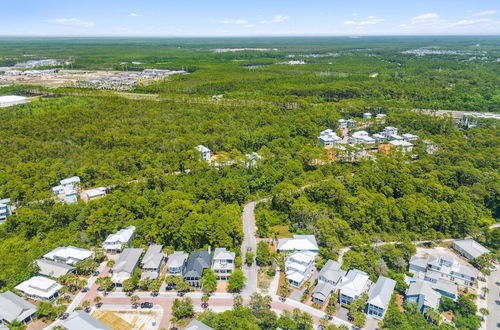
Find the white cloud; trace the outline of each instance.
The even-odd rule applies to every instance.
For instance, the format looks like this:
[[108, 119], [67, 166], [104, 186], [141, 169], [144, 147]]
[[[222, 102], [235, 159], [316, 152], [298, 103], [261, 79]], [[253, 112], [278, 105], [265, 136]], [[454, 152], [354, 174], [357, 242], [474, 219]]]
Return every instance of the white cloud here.
[[234, 19], [230, 20], [225, 20], [221, 22], [224, 24], [230, 24], [243, 25], [247, 25], [250, 23], [246, 20], [238, 19]]
[[143, 15], [136, 13], [135, 13], [131, 13], [127, 16], [134, 17], [139, 17]]
[[261, 21], [262, 24], [266, 24], [281, 23], [290, 20], [290, 17], [285, 15], [276, 15], [270, 20], [265, 20]]
[[87, 28], [96, 26], [95, 25], [95, 23], [91, 21], [86, 21], [75, 18], [56, 18], [58, 19], [49, 20], [53, 23], [70, 26], [83, 27]]
[[374, 17], [376, 16], [368, 16], [365, 20], [359, 21], [354, 21], [352, 20], [346, 21], [342, 24], [347, 25], [356, 25], [360, 26], [367, 25], [372, 25], [380, 23], [386, 20], [383, 20], [385, 19]]
[[472, 14], [473, 17], [484, 16], [492, 15], [497, 13], [497, 10], [488, 10], [484, 11]]
[[481, 19], [469, 19], [461, 20], [457, 22], [453, 23], [453, 25], [469, 25], [481, 23], [489, 23], [494, 21], [491, 19], [483, 18], [479, 18]]
[[415, 24], [434, 25], [438, 25], [446, 23], [446, 21], [441, 19], [439, 15], [435, 13], [428, 13], [413, 17], [411, 21], [411, 24]]

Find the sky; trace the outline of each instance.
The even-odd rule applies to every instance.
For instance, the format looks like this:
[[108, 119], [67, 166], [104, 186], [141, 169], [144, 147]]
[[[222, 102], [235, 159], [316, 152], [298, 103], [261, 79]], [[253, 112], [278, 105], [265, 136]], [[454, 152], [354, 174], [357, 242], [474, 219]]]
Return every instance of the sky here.
[[500, 1], [488, 0], [420, 0], [416, 1], [362, 0], [341, 1], [333, 0], [183, 0], [0, 0], [0, 35], [7, 36], [138, 36], [174, 37], [211, 36], [301, 36], [316, 35], [320, 36], [353, 35], [500, 35]]

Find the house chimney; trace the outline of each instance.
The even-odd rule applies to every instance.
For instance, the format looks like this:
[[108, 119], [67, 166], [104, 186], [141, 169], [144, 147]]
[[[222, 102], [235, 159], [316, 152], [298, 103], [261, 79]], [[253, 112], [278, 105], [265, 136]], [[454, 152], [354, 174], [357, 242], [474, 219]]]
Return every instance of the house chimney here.
[[208, 246], [208, 252], [210, 256], [211, 254], [211, 246]]

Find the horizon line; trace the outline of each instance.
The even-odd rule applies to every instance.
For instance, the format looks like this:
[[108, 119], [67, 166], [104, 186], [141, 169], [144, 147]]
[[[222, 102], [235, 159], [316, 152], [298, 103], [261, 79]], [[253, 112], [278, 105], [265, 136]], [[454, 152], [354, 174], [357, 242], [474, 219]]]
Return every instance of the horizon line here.
[[494, 34], [370, 34], [366, 35], [360, 34], [359, 35], [353, 34], [310, 34], [306, 35], [302, 34], [296, 35], [263, 35], [189, 35], [109, 35], [28, 35], [16, 35], [0, 34], [0, 38], [264, 38], [287, 37], [336, 37], [354, 38], [369, 37], [500, 37], [500, 33]]

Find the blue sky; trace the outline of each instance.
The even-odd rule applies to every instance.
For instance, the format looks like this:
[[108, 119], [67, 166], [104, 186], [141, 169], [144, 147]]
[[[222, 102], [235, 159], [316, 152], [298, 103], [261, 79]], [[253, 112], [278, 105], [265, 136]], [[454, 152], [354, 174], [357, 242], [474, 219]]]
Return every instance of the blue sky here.
[[309, 0], [266, 0], [94, 0], [0, 0], [0, 35], [67, 36], [259, 36], [292, 35], [441, 35], [500, 34], [500, 2], [491, 0], [438, 0], [400, 1], [379, 0], [365, 1]]

